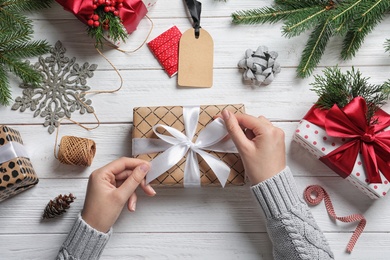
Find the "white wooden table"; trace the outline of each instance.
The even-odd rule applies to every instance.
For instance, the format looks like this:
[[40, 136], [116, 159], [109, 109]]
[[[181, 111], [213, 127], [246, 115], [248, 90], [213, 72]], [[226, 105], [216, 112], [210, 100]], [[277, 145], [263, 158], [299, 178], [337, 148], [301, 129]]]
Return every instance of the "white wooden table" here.
[[[88, 175], [95, 169], [119, 157], [131, 155], [132, 108], [138, 106], [179, 105], [244, 103], [248, 114], [266, 116], [286, 132], [287, 160], [295, 176], [300, 192], [309, 184], [320, 184], [330, 193], [337, 214], [341, 216], [356, 213], [363, 213], [367, 219], [367, 225], [351, 256], [344, 251], [356, 224], [335, 223], [328, 216], [323, 203], [313, 208], [314, 217], [325, 234], [337, 259], [389, 259], [390, 249], [390, 196], [373, 201], [338, 176], [291, 140], [298, 123], [317, 98], [308, 85], [313, 81], [313, 76], [306, 79], [297, 79], [295, 71], [308, 33], [291, 39], [283, 38], [280, 31], [281, 25], [236, 26], [231, 23], [230, 13], [239, 10], [269, 5], [274, 1], [230, 0], [225, 3], [208, 0], [204, 0], [201, 25], [213, 36], [215, 46], [214, 69], [214, 86], [209, 89], [185, 89], [177, 87], [176, 78], [169, 78], [146, 46], [133, 54], [126, 54], [110, 49], [105, 49], [104, 54], [119, 68], [124, 80], [124, 87], [117, 93], [90, 96], [102, 126], [89, 132], [75, 125], [62, 123], [59, 135], [72, 135], [94, 139], [97, 144], [97, 153], [91, 167], [87, 168], [60, 164], [53, 156], [55, 134], [50, 135], [42, 125], [44, 118], [33, 118], [33, 112], [29, 111], [23, 113], [11, 111], [10, 107], [0, 107], [0, 124], [5, 124], [20, 131], [40, 181], [37, 186], [12, 198], [0, 203], [0, 259], [53, 259], [83, 205]], [[138, 191], [139, 199], [135, 214], [124, 210], [114, 228], [114, 233], [103, 254], [103, 259], [272, 259], [272, 246], [267, 234], [263, 215], [247, 187], [187, 189], [179, 188], [157, 188], [157, 197], [149, 198]], [[37, 39], [47, 39], [53, 46], [57, 40], [62, 41], [67, 50], [67, 57], [77, 57], [77, 63], [87, 62], [99, 64], [93, 78], [87, 81], [93, 90], [115, 89], [119, 84], [118, 76], [111, 67], [93, 48], [93, 40], [87, 36], [84, 25], [54, 2], [52, 8], [29, 16], [34, 20], [35, 35]], [[344, 71], [354, 66], [362, 71], [363, 75], [371, 78], [370, 83], [381, 83], [390, 77], [390, 58], [388, 53], [384, 53], [383, 43], [390, 35], [390, 17], [388, 16], [368, 37], [354, 59], [343, 62], [338, 58], [341, 41], [337, 38], [332, 40], [315, 74], [320, 74], [325, 66], [339, 65]], [[278, 52], [282, 70], [270, 86], [254, 88], [243, 82], [237, 64], [248, 48], [256, 49], [260, 45], [265, 45]], [[175, 24], [182, 32], [191, 27], [182, 1], [159, 0], [149, 14], [154, 24], [150, 40]], [[77, 199], [66, 214], [52, 221], [42, 222], [41, 215], [47, 202], [59, 194], [70, 193], [76, 194]], [[137, 47], [144, 39], [151, 25], [145, 18], [123, 48], [130, 49]], [[91, 114], [82, 116], [74, 112], [72, 119], [94, 126], [95, 120]], [[13, 79], [13, 97], [21, 96], [22, 91], [17, 87], [19, 82]], [[390, 113], [390, 105], [383, 108]]]

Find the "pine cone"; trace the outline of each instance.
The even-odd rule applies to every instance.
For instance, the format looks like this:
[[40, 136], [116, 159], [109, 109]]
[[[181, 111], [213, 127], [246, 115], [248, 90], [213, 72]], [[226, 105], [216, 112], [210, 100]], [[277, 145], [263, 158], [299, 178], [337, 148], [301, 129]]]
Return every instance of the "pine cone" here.
[[53, 218], [57, 216], [62, 215], [65, 211], [66, 213], [66, 209], [69, 209], [70, 205], [76, 198], [76, 196], [75, 198], [71, 192], [69, 195], [63, 195], [61, 194], [54, 199], [55, 200], [49, 200], [51, 201], [47, 204], [42, 217], [44, 219]]

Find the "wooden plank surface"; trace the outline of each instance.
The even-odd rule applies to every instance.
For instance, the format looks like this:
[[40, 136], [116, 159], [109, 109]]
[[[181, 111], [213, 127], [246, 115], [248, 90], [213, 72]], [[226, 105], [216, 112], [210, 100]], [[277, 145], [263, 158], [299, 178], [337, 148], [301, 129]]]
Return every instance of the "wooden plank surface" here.
[[[389, 196], [373, 201], [338, 176], [291, 140], [299, 121], [317, 99], [315, 93], [309, 89], [314, 77], [296, 79], [296, 69], [308, 33], [289, 39], [281, 37], [281, 24], [255, 26], [231, 24], [230, 14], [235, 11], [271, 5], [272, 1], [237, 0], [221, 1], [204, 0], [201, 25], [213, 36], [215, 46], [214, 59], [214, 86], [209, 89], [183, 89], [177, 87], [176, 77], [169, 78], [146, 46], [131, 54], [125, 54], [110, 48], [105, 48], [103, 53], [119, 70], [124, 80], [123, 88], [118, 92], [110, 94], [95, 94], [89, 96], [102, 126], [89, 132], [64, 120], [59, 131], [59, 139], [66, 134], [93, 139], [97, 145], [97, 152], [91, 167], [86, 168], [61, 164], [54, 157], [55, 134], [50, 135], [42, 125], [44, 119], [40, 117], [33, 118], [33, 112], [12, 111], [9, 107], [0, 107], [0, 124], [6, 124], [20, 131], [34, 167], [40, 179], [38, 186], [0, 203], [0, 242], [0, 259], [53, 259], [73, 222], [83, 205], [88, 176], [95, 169], [119, 157], [131, 155], [132, 108], [139, 106], [245, 103], [247, 113], [254, 115], [265, 115], [286, 132], [287, 161], [296, 178], [299, 191], [311, 184], [319, 184], [326, 188], [331, 196], [337, 214], [342, 216], [354, 213], [363, 213], [367, 219], [367, 226], [351, 255], [345, 253], [345, 248], [356, 225], [331, 221], [322, 203], [312, 208], [314, 217], [325, 234], [337, 259], [387, 259], [390, 252], [390, 211]], [[178, 188], [156, 188], [157, 196], [151, 199], [138, 191], [139, 199], [136, 213], [123, 212], [114, 227], [114, 233], [104, 252], [103, 259], [272, 259], [272, 246], [267, 235], [263, 216], [247, 185], [242, 187], [188, 189]], [[53, 46], [59, 39], [67, 49], [66, 56], [76, 57], [79, 64], [86, 62], [99, 64], [94, 76], [87, 83], [94, 90], [116, 89], [119, 85], [119, 78], [111, 66], [93, 47], [94, 41], [87, 36], [84, 25], [54, 2], [50, 9], [29, 15], [33, 19], [36, 39], [47, 39]], [[382, 23], [370, 34], [355, 57], [347, 62], [339, 59], [341, 39], [333, 38], [314, 74], [321, 74], [324, 67], [338, 64], [344, 72], [353, 66], [361, 70], [364, 76], [369, 77], [371, 83], [381, 83], [390, 78], [390, 58], [388, 53], [384, 53], [383, 42], [390, 37], [390, 17], [386, 16]], [[256, 49], [260, 45], [265, 45], [278, 52], [282, 70], [270, 86], [254, 87], [242, 81], [242, 71], [237, 70], [237, 63], [244, 55], [246, 48]], [[159, 0], [149, 13], [154, 25], [150, 40], [176, 24], [182, 32], [190, 27], [182, 1]], [[41, 221], [41, 215], [47, 202], [59, 194], [73, 192], [78, 197], [65, 216], [51, 221]], [[144, 18], [137, 29], [122, 48], [128, 50], [134, 49], [143, 42], [152, 24]], [[93, 127], [96, 121], [93, 116], [74, 113], [72, 119]], [[18, 80], [11, 78], [13, 99], [22, 95]], [[390, 112], [390, 105], [386, 105], [383, 110]]]

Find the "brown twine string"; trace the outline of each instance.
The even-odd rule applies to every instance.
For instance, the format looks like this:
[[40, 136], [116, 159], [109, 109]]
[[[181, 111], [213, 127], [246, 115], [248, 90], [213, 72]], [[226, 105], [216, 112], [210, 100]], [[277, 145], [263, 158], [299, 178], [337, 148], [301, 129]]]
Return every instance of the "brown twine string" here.
[[[58, 154], [57, 153], [57, 148], [59, 128], [61, 124], [62, 120], [66, 119], [89, 131], [97, 128], [100, 126], [100, 122], [95, 112], [93, 114], [97, 121], [97, 126], [90, 128], [85, 126], [80, 123], [69, 118], [60, 119], [56, 134], [54, 150], [54, 156], [62, 163], [71, 165], [84, 166], [89, 166], [91, 165], [96, 152], [96, 145], [94, 141], [90, 139], [77, 137], [73, 136], [66, 136], [62, 137], [59, 147]], [[80, 99], [80, 94], [84, 96], [87, 94], [113, 93], [118, 91], [122, 88], [123, 84], [123, 79], [117, 68], [113, 64], [98, 48], [95, 48], [100, 55], [109, 63], [118, 75], [120, 79], [120, 85], [117, 89], [111, 90], [90, 91], [81, 93], [77, 95], [76, 97], [82, 104], [88, 108], [91, 108]], [[146, 15], [147, 19], [151, 22], [151, 28], [145, 39], [141, 45], [133, 50], [125, 50], [118, 48], [114, 48], [117, 50], [124, 53], [133, 53], [137, 51], [144, 46], [148, 39], [152, 31], [154, 26], [153, 22], [150, 17]]]
[[58, 152], [58, 160], [62, 163], [71, 165], [84, 166], [89, 166], [91, 165], [96, 152], [96, 145], [94, 141], [90, 139], [77, 137], [73, 136], [63, 136], [60, 143], [60, 148]]
[[90, 128], [85, 126], [80, 123], [69, 118], [64, 118], [59, 121], [59, 124], [56, 132], [56, 136], [54, 148], [54, 157], [64, 164], [82, 166], [90, 166], [92, 162], [96, 152], [96, 145], [94, 141], [90, 139], [77, 137], [73, 136], [66, 136], [62, 137], [60, 143], [59, 148], [57, 154], [57, 147], [59, 130], [62, 120], [68, 120], [81, 127], [88, 131], [95, 129], [100, 126], [100, 122], [95, 112], [93, 113], [97, 121], [97, 126]]
[[110, 43], [108, 45], [107, 43], [105, 44], [115, 48], [117, 50], [123, 53], [133, 53], [137, 51], [145, 45], [150, 35], [153, 30], [154, 26], [154, 24], [151, 18], [147, 15], [144, 16], [150, 21], [151, 25], [151, 27], [145, 39], [141, 44], [141, 45], [136, 48], [132, 50], [126, 50], [122, 49], [115, 45]]
[[[65, 136], [61, 139], [57, 155], [57, 150], [58, 136], [59, 130], [62, 120], [67, 120], [83, 128], [88, 131], [98, 128], [100, 126], [100, 122], [95, 112], [93, 114], [98, 124], [94, 127], [87, 127], [80, 123], [69, 118], [64, 118], [60, 120], [57, 128], [54, 149], [54, 157], [62, 163], [71, 165], [84, 166], [90, 166], [92, 162], [96, 152], [96, 145], [94, 141], [90, 139], [77, 137], [73, 136]], [[82, 100], [81, 101], [80, 95], [84, 96], [87, 94], [96, 93], [94, 94], [105, 93], [113, 93], [118, 91], [122, 88], [123, 84], [123, 79], [117, 68], [111, 62], [100, 50], [96, 48], [99, 54], [111, 65], [118, 75], [120, 79], [120, 85], [117, 89], [111, 90], [91, 91], [79, 93], [76, 97], [87, 109], [93, 109]]]

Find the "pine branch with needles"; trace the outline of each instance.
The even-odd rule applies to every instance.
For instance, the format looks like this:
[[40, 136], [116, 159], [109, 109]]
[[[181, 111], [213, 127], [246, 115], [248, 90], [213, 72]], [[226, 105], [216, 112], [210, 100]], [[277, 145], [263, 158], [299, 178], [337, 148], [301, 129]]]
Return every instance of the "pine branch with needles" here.
[[388, 39], [385, 44], [385, 50], [388, 52], [390, 52], [390, 39]]
[[323, 70], [324, 76], [316, 75], [314, 77], [314, 82], [310, 84], [313, 88], [312, 89], [320, 97], [316, 103], [316, 106], [322, 109], [329, 109], [336, 103], [341, 109], [348, 104], [352, 99], [359, 96], [365, 98], [368, 108], [367, 114], [366, 116], [368, 123], [372, 123], [372, 119], [377, 109], [384, 105], [389, 98], [390, 94], [390, 80], [382, 84], [371, 84], [368, 82], [369, 78], [363, 77], [360, 71], [353, 69], [344, 73], [337, 67], [330, 67]]
[[40, 83], [42, 79], [42, 75], [22, 60], [24, 59], [44, 54], [49, 51], [49, 44], [44, 40], [32, 40], [33, 36], [33, 30], [32, 21], [25, 16], [23, 12], [38, 10], [44, 8], [49, 7], [52, 0], [0, 0], [0, 105], [9, 105], [11, 98], [11, 88], [8, 76], [12, 73], [24, 82], [32, 85], [36, 85]]
[[[343, 44], [340, 55], [343, 60], [353, 58], [363, 43], [365, 38], [383, 19], [390, 11], [390, 0], [346, 0], [342, 1], [324, 0], [275, 0], [275, 4], [270, 7], [263, 7], [250, 10], [238, 11], [232, 14], [232, 21], [236, 24], [258, 24], [284, 22], [282, 29], [282, 35], [289, 38], [297, 36], [306, 31], [312, 31], [302, 53], [301, 59], [297, 69], [298, 76], [303, 78], [311, 75], [314, 69], [320, 61], [328, 44], [332, 37], [336, 36], [343, 37]], [[387, 50], [390, 44], [386, 42]]]

